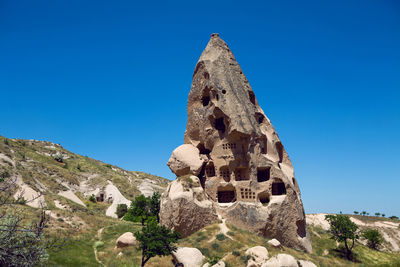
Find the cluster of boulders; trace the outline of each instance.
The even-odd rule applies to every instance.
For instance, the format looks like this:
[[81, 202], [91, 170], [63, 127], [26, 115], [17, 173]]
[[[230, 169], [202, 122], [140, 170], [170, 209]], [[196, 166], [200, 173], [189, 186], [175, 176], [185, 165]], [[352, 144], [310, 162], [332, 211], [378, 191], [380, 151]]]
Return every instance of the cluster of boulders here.
[[[180, 232], [183, 236], [187, 236], [208, 224], [215, 223], [218, 214], [232, 225], [271, 238], [277, 238], [286, 246], [311, 252], [311, 242], [306, 228], [305, 215], [298, 184], [295, 178], [292, 164], [273, 126], [259, 105], [254, 93], [229, 47], [217, 34], [213, 34], [206, 48], [203, 52], [196, 66], [188, 99], [188, 117], [184, 140], [184, 144], [174, 150], [167, 164], [177, 177], [168, 187], [162, 196], [161, 205], [161, 223]], [[188, 178], [194, 183], [187, 183]]]
[[[292, 256], [288, 254], [281, 253], [274, 256], [270, 258], [268, 250], [262, 246], [256, 246], [246, 250], [245, 254], [248, 258], [246, 267], [316, 267], [316, 265], [310, 261], [302, 260], [297, 260]], [[177, 249], [177, 251], [173, 252], [174, 263], [183, 263], [185, 267], [225, 267], [225, 264], [222, 260], [212, 266], [208, 263], [203, 264], [206, 258], [202, 254], [197, 248], [182, 247]], [[280, 243], [276, 240], [277, 241], [273, 242], [276, 247], [281, 247]]]

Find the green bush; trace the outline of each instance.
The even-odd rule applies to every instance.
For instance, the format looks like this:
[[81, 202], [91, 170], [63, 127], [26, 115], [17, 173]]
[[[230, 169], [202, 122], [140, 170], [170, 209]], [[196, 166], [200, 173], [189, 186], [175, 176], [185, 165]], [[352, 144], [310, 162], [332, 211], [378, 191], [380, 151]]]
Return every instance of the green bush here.
[[127, 205], [125, 204], [118, 204], [116, 211], [116, 213], [118, 217], [118, 218], [122, 218], [126, 213], [128, 209]]
[[237, 257], [240, 256], [240, 252], [236, 250], [233, 250], [232, 252], [232, 256], [233, 255]]
[[373, 249], [377, 250], [378, 248], [381, 244], [383, 240], [382, 236], [377, 229], [368, 229], [363, 231], [362, 236], [367, 239], [367, 246]]
[[221, 234], [217, 234], [216, 237], [217, 240], [222, 241], [226, 239], [226, 236], [224, 234], [220, 233]]
[[96, 198], [93, 193], [89, 198], [89, 202], [90, 201], [94, 203], [96, 203]]
[[220, 257], [212, 257], [212, 258], [208, 260], [209, 265], [212, 266], [218, 263], [221, 259]]

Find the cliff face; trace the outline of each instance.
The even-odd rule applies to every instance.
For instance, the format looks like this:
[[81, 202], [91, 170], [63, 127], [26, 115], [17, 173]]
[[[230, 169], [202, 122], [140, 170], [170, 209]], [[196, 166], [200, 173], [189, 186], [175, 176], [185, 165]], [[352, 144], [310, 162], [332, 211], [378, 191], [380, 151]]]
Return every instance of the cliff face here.
[[[198, 149], [192, 154], [204, 163], [199, 173], [191, 173], [197, 175], [206, 195], [213, 203], [218, 214], [227, 219], [228, 223], [281, 241], [285, 245], [311, 252], [311, 243], [307, 234], [304, 211], [297, 182], [295, 178], [292, 164], [273, 126], [259, 105], [253, 91], [229, 47], [217, 34], [213, 34], [198, 62], [194, 71], [192, 84], [188, 99], [188, 118], [184, 141], [186, 145], [190, 145]], [[173, 164], [185, 162], [185, 158], [179, 158], [177, 148], [168, 163], [174, 173], [180, 176], [193, 169], [188, 162], [185, 171], [172, 167], [182, 164]]]

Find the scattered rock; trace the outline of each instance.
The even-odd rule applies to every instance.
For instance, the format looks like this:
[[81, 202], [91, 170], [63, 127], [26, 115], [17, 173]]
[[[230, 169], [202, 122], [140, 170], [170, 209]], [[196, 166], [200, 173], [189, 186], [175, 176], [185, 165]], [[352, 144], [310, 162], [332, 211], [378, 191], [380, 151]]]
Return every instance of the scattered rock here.
[[272, 239], [267, 242], [270, 246], [277, 248], [282, 248], [282, 246], [280, 242], [276, 239]]
[[137, 245], [137, 241], [132, 232], [126, 232], [119, 237], [116, 242], [116, 246], [117, 248], [121, 248], [129, 246], [135, 246]]
[[205, 258], [202, 254], [197, 248], [181, 247], [174, 252], [172, 252], [172, 254], [176, 263], [178, 262], [183, 263], [185, 267], [200, 267], [202, 264]]
[[262, 265], [262, 267], [298, 267], [297, 261], [296, 260], [293, 256], [286, 254], [279, 254], [275, 256]]
[[299, 260], [300, 266], [303, 267], [317, 267], [315, 264], [310, 261], [303, 260]]
[[261, 246], [256, 246], [246, 250], [246, 253], [245, 251], [246, 256], [250, 256], [251, 258], [248, 262], [247, 267], [260, 267], [269, 257], [268, 251], [265, 247]]
[[161, 224], [177, 231], [184, 237], [189, 235], [208, 225], [217, 222], [217, 216], [214, 212], [212, 202], [207, 198], [203, 189], [200, 184], [199, 178], [195, 176], [183, 176], [170, 183], [167, 189], [162, 195], [161, 199], [160, 220]]
[[171, 156], [167, 164], [173, 173], [177, 174], [177, 177], [185, 175], [190, 174], [198, 175], [200, 172], [204, 162], [204, 160], [200, 158], [200, 152], [198, 148], [190, 144], [185, 144], [180, 146], [173, 151]]

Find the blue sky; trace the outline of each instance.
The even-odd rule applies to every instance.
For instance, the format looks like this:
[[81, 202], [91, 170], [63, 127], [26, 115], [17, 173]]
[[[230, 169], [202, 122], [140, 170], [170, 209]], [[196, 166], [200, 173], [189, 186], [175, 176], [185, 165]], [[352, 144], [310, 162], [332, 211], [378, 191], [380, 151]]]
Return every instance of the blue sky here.
[[400, 165], [400, 89], [400, 2], [396, 1], [187, 1], [180, 2], [160, 1], [22, 1], [0, 0], [0, 97], [1, 101], [0, 134], [7, 137], [46, 140], [55, 142], [76, 153], [89, 156], [131, 170], [142, 171], [174, 179], [166, 164], [173, 149], [182, 143], [186, 122], [186, 105], [194, 67], [211, 34], [216, 31], [230, 46], [249, 81], [261, 106], [274, 125], [294, 165], [297, 179], [300, 185], [306, 212], [348, 212], [365, 210], [371, 213], [378, 212], [400, 216], [400, 180], [398, 169]]

